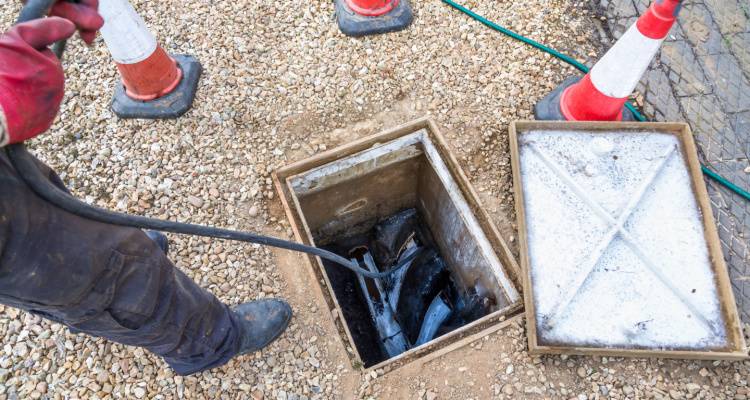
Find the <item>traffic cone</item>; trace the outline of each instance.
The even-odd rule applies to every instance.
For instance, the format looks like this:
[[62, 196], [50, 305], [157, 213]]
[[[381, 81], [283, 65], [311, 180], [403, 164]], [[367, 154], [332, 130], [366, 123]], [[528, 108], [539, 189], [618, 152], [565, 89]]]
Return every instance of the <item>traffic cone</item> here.
[[654, 57], [675, 21], [681, 7], [681, 0], [655, 0], [645, 14], [640, 17], [582, 79], [570, 77], [538, 103], [535, 107], [535, 116], [537, 120], [615, 121], [627, 120], [635, 120], [633, 114], [623, 107], [628, 97], [632, 93]]
[[179, 117], [191, 107], [196, 91], [202, 68], [198, 60], [191, 56], [181, 55], [171, 56], [163, 50], [134, 8], [127, 0], [107, 0], [100, 2], [99, 11], [105, 22], [101, 32], [121, 77], [121, 82], [116, 85], [112, 106], [114, 113], [122, 118], [137, 118], [158, 119]]
[[357, 37], [361, 36], [384, 33], [402, 30], [409, 26], [413, 20], [413, 15], [409, 0], [335, 0], [335, 5], [338, 24], [340, 29], [345, 35]]

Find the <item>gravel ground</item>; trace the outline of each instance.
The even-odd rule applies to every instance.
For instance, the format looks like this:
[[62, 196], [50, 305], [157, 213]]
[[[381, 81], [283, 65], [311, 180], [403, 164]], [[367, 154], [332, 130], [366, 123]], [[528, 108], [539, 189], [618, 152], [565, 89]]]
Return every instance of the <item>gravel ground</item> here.
[[[87, 50], [77, 40], [66, 55], [67, 95], [60, 117], [50, 133], [32, 142], [34, 151], [59, 172], [72, 191], [90, 203], [133, 213], [263, 232], [288, 237], [292, 234], [272, 186], [270, 172], [293, 161], [423, 115], [435, 117], [506, 239], [515, 245], [507, 133], [507, 122], [531, 117], [532, 105], [572, 70], [545, 56], [472, 22], [436, 0], [415, 0], [416, 22], [407, 32], [363, 39], [349, 39], [337, 32], [331, 2], [307, 0], [190, 2], [142, 0], [134, 3], [169, 52], [195, 54], [206, 68], [194, 109], [177, 121], [119, 121], [107, 108], [117, 76], [101, 40]], [[143, 351], [68, 332], [64, 327], [12, 309], [0, 307], [0, 398], [242, 398], [263, 399], [347, 398], [451, 398], [460, 399], [537, 397], [588, 398], [746, 398], [750, 363], [637, 360], [577, 357], [530, 357], [525, 350], [524, 328], [519, 324], [423, 365], [411, 365], [384, 376], [360, 374], [351, 367], [322, 298], [299, 255], [247, 245], [172, 235], [172, 256], [179, 268], [231, 305], [271, 295], [289, 298], [297, 314], [287, 334], [265, 351], [238, 359], [221, 368], [192, 377], [175, 377], [160, 359]], [[469, 1], [464, 2], [488, 17], [584, 60], [594, 59], [600, 52], [594, 19], [580, 4], [568, 1]], [[1, 5], [2, 26], [8, 27], [19, 9], [12, 1]]]

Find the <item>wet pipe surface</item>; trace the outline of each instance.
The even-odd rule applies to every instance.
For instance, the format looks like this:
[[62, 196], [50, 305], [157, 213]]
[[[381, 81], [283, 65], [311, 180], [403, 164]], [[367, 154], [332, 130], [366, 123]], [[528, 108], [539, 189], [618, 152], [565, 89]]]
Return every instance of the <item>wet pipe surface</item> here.
[[[498, 303], [493, 297], [480, 297], [473, 288], [464, 286], [453, 274], [438, 251], [431, 233], [416, 209], [408, 209], [382, 219], [370, 230], [362, 234], [345, 237], [332, 243], [327, 249], [348, 258], [356, 258], [369, 251], [378, 269], [383, 270], [393, 268], [411, 240], [420, 248], [417, 256], [406, 271], [393, 313], [395, 317], [395, 326], [406, 339], [408, 349], [420, 344], [420, 330], [423, 338], [437, 338], [489, 314]], [[390, 346], [390, 355], [386, 345], [393, 336], [393, 329], [383, 333], [382, 323], [377, 325], [367, 298], [379, 297], [373, 280], [365, 278], [365, 286], [369, 293], [365, 294], [362, 286], [353, 272], [323, 262], [334, 292], [342, 309], [343, 315], [365, 367], [369, 367], [395, 356]], [[388, 278], [380, 283], [382, 287], [391, 288], [393, 283]], [[449, 312], [439, 312], [446, 307], [450, 308]], [[381, 303], [389, 307], [387, 299]]]

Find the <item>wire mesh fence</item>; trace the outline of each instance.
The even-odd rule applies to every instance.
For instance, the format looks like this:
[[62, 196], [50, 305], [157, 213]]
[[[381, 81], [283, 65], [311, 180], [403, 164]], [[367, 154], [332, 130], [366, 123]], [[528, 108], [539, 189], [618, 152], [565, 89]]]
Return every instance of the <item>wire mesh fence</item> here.
[[[690, 124], [698, 144], [701, 158], [704, 163], [745, 190], [750, 188], [750, 3], [743, 0], [697, 0], [685, 4], [679, 16], [678, 25], [674, 27], [638, 88], [639, 99], [647, 118], [658, 121], [684, 121]], [[709, 193], [717, 222], [723, 250], [741, 316], [744, 321], [750, 323], [750, 202], [711, 181], [707, 181]], [[603, 11], [614, 42], [624, 32], [648, 6], [650, 0], [594, 0], [595, 5]]]

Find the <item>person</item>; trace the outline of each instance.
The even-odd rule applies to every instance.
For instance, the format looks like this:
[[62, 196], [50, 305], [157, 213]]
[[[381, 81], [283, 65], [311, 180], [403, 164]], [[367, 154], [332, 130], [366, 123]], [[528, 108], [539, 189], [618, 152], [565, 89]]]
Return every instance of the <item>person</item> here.
[[[36, 196], [23, 182], [10, 162], [5, 149], [0, 148], [0, 303], [21, 309], [67, 326], [73, 332], [81, 332], [128, 345], [142, 347], [162, 357], [178, 374], [188, 375], [225, 364], [233, 357], [259, 350], [280, 336], [290, 322], [292, 311], [286, 302], [276, 299], [266, 299], [242, 304], [232, 309], [195, 283], [170, 262], [166, 253], [166, 238], [160, 234], [91, 221], [66, 212]], [[64, 79], [61, 63], [47, 47], [54, 42], [71, 37], [77, 29], [85, 42], [92, 43], [103, 21], [97, 12], [97, 0], [84, 0], [78, 3], [57, 2], [52, 9], [52, 16], [16, 25], [0, 37], [0, 146], [24, 141], [49, 129], [58, 111], [63, 97]], [[49, 168], [38, 161], [39, 168], [57, 186], [64, 189], [61, 179]]]

